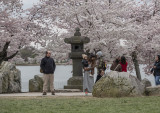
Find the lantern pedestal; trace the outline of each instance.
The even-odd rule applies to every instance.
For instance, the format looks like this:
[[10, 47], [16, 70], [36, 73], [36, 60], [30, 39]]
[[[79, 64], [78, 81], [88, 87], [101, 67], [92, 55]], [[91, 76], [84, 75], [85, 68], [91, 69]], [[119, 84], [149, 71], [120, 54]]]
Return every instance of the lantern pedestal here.
[[83, 91], [83, 76], [74, 76], [69, 79], [67, 84], [69, 85], [65, 86], [64, 85], [64, 89], [81, 89], [79, 90]]
[[71, 44], [71, 54], [70, 52], [69, 56], [72, 60], [73, 64], [72, 68], [73, 66], [73, 77], [71, 77], [68, 81], [68, 82], [67, 86], [64, 86], [64, 89], [79, 89], [83, 91], [83, 81], [82, 66], [82, 54], [84, 54], [84, 45], [85, 43], [89, 43], [90, 41], [91, 40], [87, 37], [85, 37], [81, 36], [80, 29], [78, 28], [76, 28], [76, 32], [75, 32], [74, 36], [73, 36], [70, 38], [65, 38], [65, 43]]

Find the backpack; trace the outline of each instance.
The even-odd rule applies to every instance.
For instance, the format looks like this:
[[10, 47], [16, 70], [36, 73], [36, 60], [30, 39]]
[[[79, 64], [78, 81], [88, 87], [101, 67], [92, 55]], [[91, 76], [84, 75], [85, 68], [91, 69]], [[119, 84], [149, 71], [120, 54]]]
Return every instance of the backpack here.
[[105, 72], [106, 68], [106, 64], [101, 58], [100, 60], [99, 69], [103, 69]]
[[106, 70], [106, 64], [103, 60], [102, 62], [102, 69], [105, 70]]

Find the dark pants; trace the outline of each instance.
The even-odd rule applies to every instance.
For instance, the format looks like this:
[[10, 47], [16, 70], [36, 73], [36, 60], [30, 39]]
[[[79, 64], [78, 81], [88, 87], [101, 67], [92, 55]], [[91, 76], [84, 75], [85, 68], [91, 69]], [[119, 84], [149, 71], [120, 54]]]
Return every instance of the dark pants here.
[[155, 81], [156, 85], [160, 85], [160, 76], [155, 76]]

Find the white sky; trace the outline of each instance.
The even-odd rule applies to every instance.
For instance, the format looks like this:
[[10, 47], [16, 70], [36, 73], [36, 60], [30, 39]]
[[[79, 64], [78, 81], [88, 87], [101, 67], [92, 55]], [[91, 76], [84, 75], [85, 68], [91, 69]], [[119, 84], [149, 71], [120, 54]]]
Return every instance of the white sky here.
[[31, 8], [33, 5], [38, 3], [40, 1], [38, 0], [22, 0], [23, 6], [24, 9]]
[[[23, 4], [24, 4], [23, 8], [25, 9], [30, 8], [35, 4], [36, 4], [40, 1], [38, 0], [22, 0]], [[135, 1], [140, 2], [142, 0], [137, 0]], [[147, 0], [145, 1], [149, 1], [151, 0]]]
[[[22, 0], [23, 4], [24, 4], [23, 8], [25, 9], [30, 8], [35, 4], [36, 4], [40, 1], [38, 0]], [[143, 0], [134, 0], [138, 2], [139, 2], [143, 1]], [[151, 0], [145, 0], [144, 1], [148, 1], [147, 2]]]

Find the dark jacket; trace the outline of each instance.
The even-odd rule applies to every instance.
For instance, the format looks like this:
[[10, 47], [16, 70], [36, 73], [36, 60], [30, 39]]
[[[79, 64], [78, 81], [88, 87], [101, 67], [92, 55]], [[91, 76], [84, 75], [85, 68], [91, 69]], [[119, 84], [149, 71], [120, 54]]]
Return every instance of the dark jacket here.
[[151, 72], [155, 75], [153, 76], [160, 76], [160, 61], [156, 62], [155, 62], [154, 66], [156, 66], [156, 68], [152, 68]]
[[89, 65], [87, 60], [86, 59], [82, 59], [82, 62], [83, 68], [86, 67], [90, 66]]
[[54, 73], [56, 66], [54, 61], [53, 58], [48, 57], [44, 57], [41, 61], [41, 65], [40, 66], [43, 71], [44, 74], [54, 74]]
[[[115, 71], [122, 72], [122, 68], [120, 64], [119, 65], [118, 67], [118, 63], [117, 65], [116, 61], [114, 61], [110, 68], [110, 70]], [[115, 70], [115, 68], [116, 68], [116, 69]]]
[[95, 83], [102, 77], [99, 73], [99, 75], [97, 75], [96, 82]]

